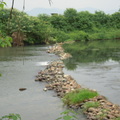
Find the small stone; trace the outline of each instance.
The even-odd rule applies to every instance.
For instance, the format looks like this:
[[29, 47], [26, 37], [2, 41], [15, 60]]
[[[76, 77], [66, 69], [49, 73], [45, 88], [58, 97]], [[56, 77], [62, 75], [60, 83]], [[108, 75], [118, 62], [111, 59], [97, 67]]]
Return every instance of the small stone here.
[[47, 88], [45, 88], [42, 90], [47, 91]]
[[19, 88], [19, 91], [23, 91], [27, 89], [28, 88]]
[[39, 78], [36, 78], [35, 81], [39, 81]]
[[88, 111], [90, 112], [94, 112], [96, 110], [93, 108], [89, 108]]
[[74, 91], [76, 89], [72, 88], [71, 91]]
[[62, 82], [66, 82], [66, 79], [63, 79]]
[[57, 92], [57, 96], [60, 96], [62, 94], [58, 93]]

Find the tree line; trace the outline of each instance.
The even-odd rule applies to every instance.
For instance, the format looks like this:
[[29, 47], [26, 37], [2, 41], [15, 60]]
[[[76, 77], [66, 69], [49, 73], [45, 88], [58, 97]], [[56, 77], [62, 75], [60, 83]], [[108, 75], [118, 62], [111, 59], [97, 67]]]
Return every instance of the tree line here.
[[13, 9], [12, 13], [12, 17], [10, 19], [10, 9], [0, 9], [0, 46], [4, 47], [5, 46], [11, 46], [11, 44], [23, 45], [21, 44], [17, 44], [15, 40], [15, 38], [21, 42], [25, 44], [46, 44], [59, 42], [70, 41], [74, 40], [75, 41], [88, 41], [99, 40], [116, 39], [120, 39], [120, 10], [119, 10], [113, 14], [107, 14], [102, 11], [96, 11], [95, 13], [91, 13], [87, 11], [83, 11], [79, 12], [75, 9], [73, 8], [69, 8], [64, 11], [64, 14], [57, 14], [55, 13], [51, 15], [44, 14], [40, 14], [36, 17], [30, 16], [24, 12], [22, 12], [16, 9]]

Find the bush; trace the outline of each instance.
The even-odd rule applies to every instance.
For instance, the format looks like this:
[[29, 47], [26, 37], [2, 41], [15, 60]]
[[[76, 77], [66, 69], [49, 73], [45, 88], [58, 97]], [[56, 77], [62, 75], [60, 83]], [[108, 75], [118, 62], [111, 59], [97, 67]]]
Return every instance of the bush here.
[[4, 36], [2, 32], [0, 30], [0, 47], [4, 47], [11, 46], [12, 38], [8, 36]]
[[70, 38], [74, 40], [75, 41], [86, 41], [90, 38], [88, 38], [88, 33], [87, 33], [83, 31], [75, 31], [70, 33], [69, 34]]
[[55, 42], [63, 42], [69, 39], [69, 38], [68, 34], [62, 31], [57, 31], [55, 30], [52, 34], [51, 36], [57, 41]]

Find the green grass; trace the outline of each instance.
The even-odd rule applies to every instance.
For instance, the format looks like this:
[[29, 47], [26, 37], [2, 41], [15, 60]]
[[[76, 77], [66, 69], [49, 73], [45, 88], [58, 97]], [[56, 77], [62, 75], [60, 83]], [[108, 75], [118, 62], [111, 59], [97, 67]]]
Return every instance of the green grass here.
[[64, 96], [63, 99], [64, 104], [71, 105], [77, 104], [83, 102], [85, 100], [92, 98], [99, 95], [98, 94], [98, 93], [94, 91], [92, 91], [88, 89], [80, 89], [82, 90], [77, 90], [69, 93]]
[[2, 76], [1, 72], [0, 74], [0, 78]]
[[99, 107], [100, 103], [99, 105], [99, 102], [86, 102], [83, 106], [83, 111], [87, 111], [88, 109], [92, 107], [92, 108], [96, 108]]

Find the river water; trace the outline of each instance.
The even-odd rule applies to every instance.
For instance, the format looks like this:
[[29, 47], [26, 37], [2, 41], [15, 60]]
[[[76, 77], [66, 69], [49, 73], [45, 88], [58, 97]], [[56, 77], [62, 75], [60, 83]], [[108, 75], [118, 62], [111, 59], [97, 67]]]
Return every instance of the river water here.
[[115, 49], [117, 48], [111, 49], [106, 48], [102, 50], [95, 50], [83, 51], [79, 54], [76, 55], [72, 58], [64, 61], [66, 67], [64, 70], [65, 73], [71, 75], [81, 86], [97, 90], [99, 94], [100, 94], [106, 97], [107, 99], [115, 104], [116, 104], [120, 105], [120, 49]]
[[[48, 48], [48, 46], [28, 46], [30, 47], [26, 47], [23, 49], [22, 47], [10, 48], [0, 48], [0, 74], [3, 74], [0, 78], [0, 116], [7, 115], [10, 113], [17, 113], [21, 115], [22, 119], [23, 120], [54, 120], [59, 117], [61, 112], [65, 111], [65, 109], [62, 102], [58, 97], [54, 97], [55, 93], [51, 91], [44, 92], [43, 89], [45, 85], [45, 83], [41, 82], [36, 82], [34, 81], [35, 77], [39, 71], [44, 69], [49, 62], [58, 59], [58, 57], [52, 54], [45, 53]], [[19, 88], [27, 88], [27, 90], [23, 91], [19, 91]], [[81, 120], [85, 120], [85, 119], [82, 114], [79, 116]]]

